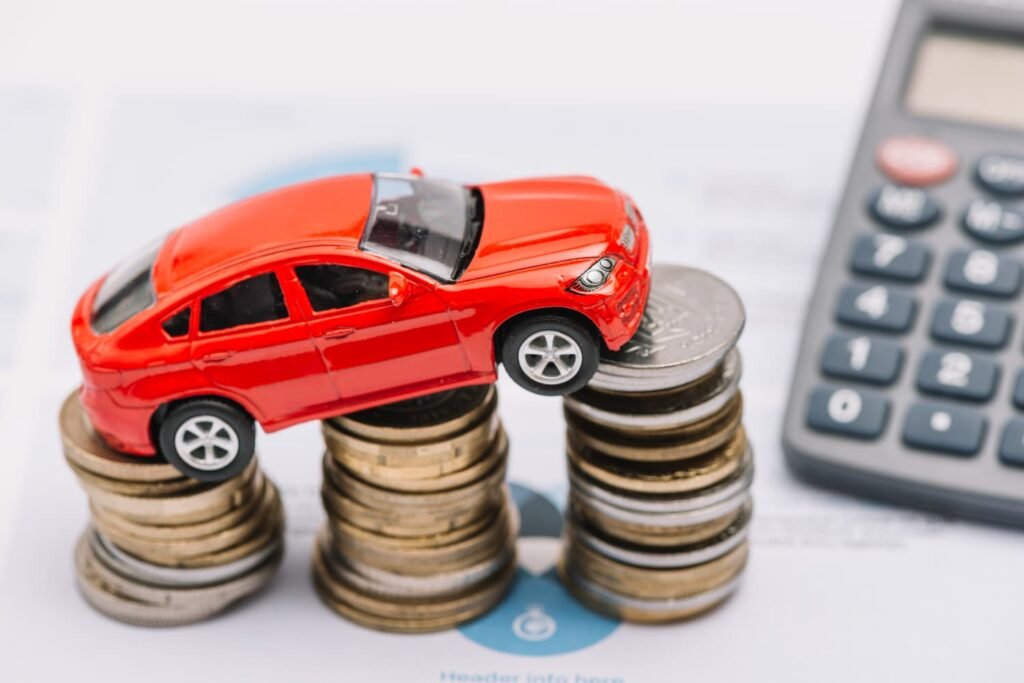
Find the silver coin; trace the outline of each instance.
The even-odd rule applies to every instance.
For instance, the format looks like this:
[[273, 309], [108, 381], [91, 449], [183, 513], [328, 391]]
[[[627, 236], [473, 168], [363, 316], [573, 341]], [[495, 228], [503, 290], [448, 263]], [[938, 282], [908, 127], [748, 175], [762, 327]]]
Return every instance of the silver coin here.
[[749, 444], [738, 471], [727, 479], [709, 488], [684, 496], [664, 496], [652, 495], [646, 496], [622, 494], [604, 487], [590, 479], [574, 467], [569, 468], [570, 483], [572, 488], [583, 493], [592, 500], [597, 500], [607, 505], [642, 515], [681, 515], [710, 508], [727, 501], [736, 499], [749, 489], [752, 483], [754, 470], [752, 451]]
[[746, 490], [738, 495], [708, 507], [686, 512], [662, 514], [639, 513], [607, 504], [597, 499], [589, 498], [577, 488], [571, 492], [571, 497], [586, 509], [590, 509], [608, 518], [621, 523], [663, 529], [676, 529], [695, 526], [724, 518], [751, 503], [751, 494]]
[[652, 391], [685, 385], [709, 373], [735, 344], [744, 326], [745, 315], [742, 303], [735, 291], [723, 281], [701, 270], [676, 265], [656, 264], [652, 272], [652, 287], [639, 331], [619, 351], [604, 353], [590, 385], [602, 389], [627, 392]]
[[733, 348], [727, 354], [713, 384], [695, 391], [679, 409], [662, 413], [636, 413], [626, 412], [632, 407], [627, 393], [623, 395], [623, 412], [609, 410], [585, 403], [577, 394], [564, 397], [564, 404], [568, 410], [592, 422], [605, 426], [634, 432], [670, 430], [698, 422], [720, 411], [737, 393], [742, 372], [739, 350]]
[[198, 568], [178, 568], [152, 564], [139, 559], [123, 551], [93, 527], [87, 533], [92, 550], [103, 563], [120, 574], [138, 581], [157, 586], [188, 588], [194, 588], [225, 583], [244, 575], [260, 566], [277, 552], [281, 552], [283, 547], [283, 538], [279, 538], [247, 556], [223, 565]]
[[76, 576], [79, 589], [86, 601], [103, 614], [123, 622], [144, 626], [165, 627], [184, 625], [207, 619], [226, 610], [236, 603], [264, 588], [275, 575], [283, 554], [279, 552], [251, 572], [224, 584], [193, 589], [157, 587], [143, 583], [137, 583], [107, 566], [94, 552], [95, 548], [90, 541], [91, 531], [87, 530], [80, 539], [75, 552]]
[[641, 611], [653, 616], [661, 614], [671, 615], [681, 611], [693, 611], [712, 606], [729, 596], [739, 585], [742, 578], [742, 572], [719, 586], [695, 595], [684, 597], [652, 600], [621, 595], [611, 591], [582, 577], [575, 572], [567, 570], [569, 580], [582, 591], [611, 606]]
[[749, 513], [719, 536], [706, 543], [677, 550], [648, 550], [637, 547], [629, 548], [610, 543], [577, 524], [573, 524], [567, 519], [566, 532], [579, 542], [598, 553], [624, 564], [655, 569], [674, 569], [698, 565], [717, 559], [737, 547], [747, 539], [749, 527]]

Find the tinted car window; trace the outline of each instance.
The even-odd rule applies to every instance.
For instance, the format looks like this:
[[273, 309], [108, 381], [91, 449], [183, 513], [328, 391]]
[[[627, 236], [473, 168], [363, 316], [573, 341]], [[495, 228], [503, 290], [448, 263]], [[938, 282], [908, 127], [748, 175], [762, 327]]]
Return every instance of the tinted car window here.
[[110, 332], [154, 303], [156, 299], [151, 275], [152, 267], [165, 238], [161, 238], [158, 242], [151, 244], [113, 269], [105, 278], [94, 299], [91, 318], [91, 325], [94, 331], [101, 334]]
[[164, 331], [171, 337], [181, 337], [187, 335], [189, 330], [191, 307], [187, 307], [165, 320], [162, 324]]
[[206, 332], [226, 329], [239, 326], [287, 318], [288, 314], [281, 288], [274, 273], [266, 273], [237, 283], [222, 291], [206, 298], [202, 301], [200, 315], [200, 330]]
[[361, 268], [324, 264], [297, 266], [295, 271], [314, 311], [320, 312], [348, 307], [365, 301], [388, 298], [388, 278], [383, 274]]

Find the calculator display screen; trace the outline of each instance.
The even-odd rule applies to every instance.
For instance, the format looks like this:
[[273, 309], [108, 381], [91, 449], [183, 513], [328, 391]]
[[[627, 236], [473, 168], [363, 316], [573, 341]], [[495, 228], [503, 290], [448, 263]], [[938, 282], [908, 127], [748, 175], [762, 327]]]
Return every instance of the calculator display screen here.
[[1000, 37], [946, 30], [934, 30], [922, 38], [909, 79], [905, 96], [905, 106], [911, 113], [971, 123], [1024, 129], [1024, 43]]

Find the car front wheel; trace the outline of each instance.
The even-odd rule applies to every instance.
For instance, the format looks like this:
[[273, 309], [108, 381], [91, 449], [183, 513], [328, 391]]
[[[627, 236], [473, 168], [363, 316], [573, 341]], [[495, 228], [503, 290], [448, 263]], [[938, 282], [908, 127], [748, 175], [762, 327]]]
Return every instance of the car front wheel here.
[[599, 343], [593, 330], [587, 325], [565, 317], [554, 315], [545, 315], [527, 319], [514, 325], [504, 338], [501, 351], [501, 361], [514, 381], [532, 392], [543, 395], [565, 395], [581, 389], [589, 382], [597, 368], [599, 357]]
[[195, 399], [186, 401], [171, 408], [159, 426], [158, 439], [161, 454], [184, 475], [204, 482], [217, 482], [229, 479], [241, 473], [252, 459], [255, 445], [255, 429], [253, 421], [246, 413], [231, 404], [213, 399]]

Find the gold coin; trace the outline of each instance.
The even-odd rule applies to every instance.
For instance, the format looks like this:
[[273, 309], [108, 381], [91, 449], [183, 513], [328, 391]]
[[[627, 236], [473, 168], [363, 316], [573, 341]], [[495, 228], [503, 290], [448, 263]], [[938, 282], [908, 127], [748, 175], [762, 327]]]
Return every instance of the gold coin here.
[[504, 506], [477, 534], [445, 545], [430, 547], [408, 548], [395, 548], [369, 544], [339, 533], [337, 527], [331, 527], [329, 537], [332, 545], [345, 555], [356, 557], [375, 567], [420, 576], [441, 571], [454, 570], [474, 563], [494, 554], [516, 536], [518, 521], [508, 506]]
[[225, 549], [189, 557], [184, 557], [171, 553], [148, 552], [144, 553], [131, 552], [134, 557], [150, 563], [167, 567], [192, 568], [212, 567], [229, 563], [255, 553], [272, 544], [279, 542], [284, 530], [283, 509], [278, 499], [268, 517], [261, 526], [256, 529], [254, 534], [238, 543]]
[[[502, 463], [506, 461], [508, 450], [508, 439], [503, 429], [499, 429], [496, 438], [483, 456], [472, 464], [460, 470], [429, 479], [389, 479], [385, 481], [373, 481], [379, 486], [405, 492], [440, 492], [463, 487], [479, 479], [494, 467], [496, 461]], [[365, 480], [374, 478], [357, 472], [351, 472]]]
[[643, 494], [665, 494], [690, 492], [710, 486], [723, 480], [737, 470], [747, 449], [745, 432], [741, 426], [729, 442], [708, 454], [678, 462], [627, 462], [606, 456], [588, 448], [578, 451], [570, 445], [567, 452], [572, 464], [594, 480], [617, 489]]
[[387, 443], [371, 441], [349, 434], [329, 423], [324, 423], [322, 430], [328, 450], [343, 462], [356, 461], [371, 466], [424, 472], [418, 476], [435, 476], [452, 470], [452, 461], [467, 464], [480, 458], [487, 449], [500, 427], [500, 422], [493, 408], [478, 421], [459, 434], [438, 440], [421, 442]]
[[466, 526], [500, 506], [500, 497], [497, 493], [484, 505], [477, 505], [463, 509], [433, 510], [418, 512], [407, 510], [380, 510], [369, 508], [326, 486], [322, 491], [324, 505], [330, 519], [343, 519], [354, 525], [371, 532], [402, 538], [427, 536], [433, 534], [442, 534]]
[[129, 481], [102, 477], [80, 467], [71, 460], [67, 461], [83, 489], [89, 494], [98, 490], [128, 496], [146, 498], [159, 497], [193, 492], [203, 488], [203, 483], [193, 479], [182, 477], [158, 481]]
[[742, 414], [742, 398], [738, 393], [721, 411], [701, 421], [680, 429], [659, 432], [627, 433], [592, 423], [570, 412], [566, 412], [569, 440], [578, 449], [582, 447], [589, 448], [611, 457], [640, 462], [658, 462], [682, 460], [700, 456], [723, 445], [733, 438], [740, 425]]
[[178, 479], [183, 476], [171, 465], [162, 459], [152, 456], [138, 456], [120, 453], [109, 446], [92, 429], [79, 401], [79, 390], [75, 389], [63, 402], [59, 416], [59, 427], [65, 455], [68, 461], [82, 469], [102, 477], [136, 482], [145, 481], [153, 482]]
[[[339, 605], [344, 605], [349, 609], [340, 612], [358, 622], [387, 630], [406, 630], [436, 630], [467, 621], [485, 612], [500, 600], [507, 591], [516, 572], [514, 554], [504, 570], [481, 586], [476, 586], [464, 593], [435, 600], [385, 600], [357, 591], [331, 570], [329, 564], [324, 561], [323, 548], [318, 547], [313, 559], [315, 580], [329, 606], [337, 610]], [[366, 619], [356, 618], [365, 615]]]
[[741, 574], [723, 584], [704, 593], [679, 599], [643, 600], [616, 595], [587, 581], [573, 572], [562, 558], [557, 565], [557, 570], [562, 583], [577, 600], [594, 611], [624, 621], [642, 624], [656, 624], [673, 622], [692, 618], [708, 612], [725, 602], [736, 590]]
[[493, 414], [491, 419], [469, 434], [467, 440], [451, 441], [421, 458], [417, 456], [404, 457], [400, 459], [366, 453], [345, 447], [330, 446], [329, 450], [334, 458], [341, 464], [364, 478], [382, 482], [411, 479], [434, 479], [463, 470], [484, 457], [492, 446], [500, 429], [499, 421]]
[[198, 491], [184, 495], [178, 495], [155, 498], [143, 498], [113, 493], [99, 489], [90, 492], [90, 498], [96, 506], [138, 522], [158, 524], [182, 524], [206, 521], [244, 505], [250, 494], [246, 489], [251, 487], [258, 468], [254, 459], [239, 476], [216, 484], [205, 484]]
[[106, 529], [114, 529], [121, 534], [154, 540], [176, 540], [193, 539], [211, 535], [236, 526], [251, 515], [256, 507], [261, 504], [270, 490], [269, 480], [260, 473], [254, 481], [252, 493], [241, 506], [209, 520], [196, 523], [172, 525], [139, 523], [97, 506], [90, 501], [90, 512], [96, 523]]
[[329, 422], [341, 429], [372, 442], [389, 443], [413, 443], [439, 440], [460, 432], [480, 420], [481, 416], [492, 410], [497, 398], [494, 384], [473, 386], [445, 391], [419, 398], [387, 405], [333, 418]]
[[496, 507], [494, 511], [488, 511], [474, 516], [461, 525], [452, 525], [440, 531], [415, 536], [395, 535], [375, 531], [352, 523], [340, 517], [330, 516], [328, 522], [335, 534], [347, 536], [355, 543], [399, 551], [410, 549], [427, 548], [449, 545], [478, 534], [491, 522], [491, 518], [498, 512]]
[[87, 539], [88, 531], [79, 540], [75, 553], [77, 583], [85, 600], [103, 614], [123, 622], [145, 626], [176, 626], [197, 622], [222, 612], [266, 586], [275, 574], [283, 554], [279, 552], [245, 575], [219, 585], [185, 589], [160, 587], [134, 581], [107, 567], [95, 554]]
[[720, 557], [703, 564], [675, 569], [657, 569], [638, 567], [618, 562], [588, 548], [583, 543], [573, 542], [565, 550], [567, 565], [581, 577], [620, 595], [649, 600], [668, 600], [692, 596], [703, 593], [729, 581], [742, 571], [747, 561], [748, 547], [746, 541]]
[[328, 578], [324, 575], [326, 571], [316, 566], [315, 562], [313, 581], [317, 593], [324, 604], [344, 618], [361, 626], [384, 632], [399, 633], [432, 633], [451, 629], [476, 618], [488, 611], [499, 602], [504, 593], [497, 595], [491, 603], [484, 602], [475, 609], [432, 619], [422, 618], [390, 618], [363, 612], [336, 597]]
[[505, 479], [505, 460], [498, 460], [477, 479], [460, 486], [441, 491], [420, 492], [394, 491], [373, 483], [366, 482], [339, 465], [328, 452], [323, 459], [324, 478], [336, 490], [368, 507], [380, 510], [402, 510], [404, 514], [412, 510], [441, 510], [456, 506], [470, 507], [485, 504]]
[[229, 528], [207, 535], [193, 538], [168, 540], [151, 538], [123, 533], [116, 525], [106, 526], [102, 519], [94, 518], [94, 523], [105, 536], [123, 550], [139, 557], [173, 557], [181, 561], [187, 561], [193, 558], [212, 555], [223, 552], [240, 544], [259, 533], [267, 525], [273, 523], [272, 517], [280, 512], [280, 501], [275, 487], [271, 484], [265, 488], [265, 492], [260, 503], [248, 516]]

